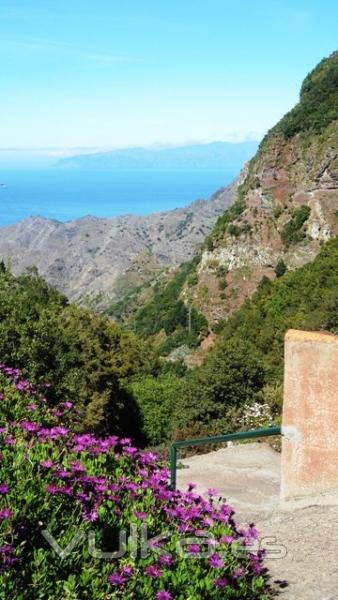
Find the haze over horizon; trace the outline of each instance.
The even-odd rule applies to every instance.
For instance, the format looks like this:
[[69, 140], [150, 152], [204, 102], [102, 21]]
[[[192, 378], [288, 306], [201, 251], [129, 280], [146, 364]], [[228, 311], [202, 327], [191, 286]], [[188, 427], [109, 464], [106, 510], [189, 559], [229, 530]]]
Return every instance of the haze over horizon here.
[[259, 140], [272, 125], [297, 102], [300, 84], [305, 75], [321, 58], [335, 50], [338, 7], [334, 2], [326, 2], [326, 11], [320, 2], [259, 0], [255, 5], [246, 0], [237, 6], [220, 0], [210, 0], [207, 6], [202, 0], [188, 1], [183, 5], [175, 0], [168, 6], [149, 0], [136, 3], [128, 0], [123, 4], [101, 0], [94, 6], [87, 0], [60, 1], [56, 4], [50, 0], [31, 0], [28, 7], [15, 0], [4, 0], [0, 8], [0, 49], [2, 57], [2, 85], [0, 99], [1, 114], [5, 117], [1, 125], [1, 148], [76, 148], [105, 149], [158, 144], [188, 144], [194, 141], [241, 141], [245, 139]]

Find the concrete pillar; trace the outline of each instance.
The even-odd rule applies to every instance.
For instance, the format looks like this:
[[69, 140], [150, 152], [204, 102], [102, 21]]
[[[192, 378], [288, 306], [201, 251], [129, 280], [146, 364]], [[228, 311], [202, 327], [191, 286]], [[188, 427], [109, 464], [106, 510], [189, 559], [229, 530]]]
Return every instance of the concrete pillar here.
[[338, 498], [338, 337], [328, 333], [288, 330], [285, 340], [285, 367], [284, 386], [282, 459], [281, 486], [281, 501], [294, 499], [321, 496], [327, 494]]

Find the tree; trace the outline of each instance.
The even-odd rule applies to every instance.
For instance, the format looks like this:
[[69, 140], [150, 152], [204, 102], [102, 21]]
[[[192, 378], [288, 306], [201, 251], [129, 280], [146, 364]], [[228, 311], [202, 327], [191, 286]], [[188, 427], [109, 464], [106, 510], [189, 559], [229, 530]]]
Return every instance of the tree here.
[[277, 278], [281, 277], [285, 274], [287, 270], [287, 266], [283, 259], [280, 259], [277, 264], [275, 268], [275, 273]]

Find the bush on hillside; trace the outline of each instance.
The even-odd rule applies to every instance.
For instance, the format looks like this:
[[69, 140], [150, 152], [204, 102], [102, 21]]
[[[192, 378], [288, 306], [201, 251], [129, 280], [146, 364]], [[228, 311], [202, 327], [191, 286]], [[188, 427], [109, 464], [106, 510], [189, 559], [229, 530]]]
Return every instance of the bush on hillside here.
[[303, 229], [302, 230], [303, 226], [308, 219], [310, 215], [311, 211], [310, 207], [305, 205], [294, 209], [292, 213], [291, 219], [287, 222], [281, 231], [281, 237], [284, 244], [288, 247], [293, 243], [299, 242], [305, 238], [305, 233]]
[[332, 122], [338, 120], [338, 52], [334, 52], [331, 56], [322, 60], [316, 67], [305, 79], [302, 85], [299, 103], [281, 119], [277, 125], [271, 130], [263, 141], [262, 144], [274, 133], [281, 133], [285, 138], [290, 138], [299, 133], [321, 133]]
[[76, 401], [84, 409], [82, 425], [96, 430], [117, 431], [123, 435], [127, 430], [142, 441], [142, 433], [139, 425], [138, 410], [131, 396], [124, 392], [124, 382], [136, 375], [148, 373], [157, 368], [155, 359], [147, 345], [130, 332], [125, 332], [106, 318], [68, 303], [66, 298], [48, 285], [35, 270], [16, 278], [4, 268], [0, 274], [0, 360], [22, 369], [25, 376], [35, 383], [54, 380], [53, 395], [55, 402], [61, 398]]

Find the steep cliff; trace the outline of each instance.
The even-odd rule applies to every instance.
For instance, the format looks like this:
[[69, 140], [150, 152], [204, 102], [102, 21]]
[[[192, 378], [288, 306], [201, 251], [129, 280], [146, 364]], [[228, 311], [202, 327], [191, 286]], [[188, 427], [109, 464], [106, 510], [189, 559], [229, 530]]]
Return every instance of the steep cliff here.
[[313, 259], [324, 242], [338, 234], [338, 52], [320, 63], [305, 79], [301, 89], [299, 102], [264, 138], [257, 153], [242, 174], [235, 203], [218, 220], [213, 231], [206, 241], [198, 269], [198, 277], [194, 286], [186, 286], [182, 296], [205, 314], [211, 324], [226, 318], [243, 303], [244, 299], [251, 296], [264, 275], [272, 279], [283, 274], [286, 269], [292, 270]]

